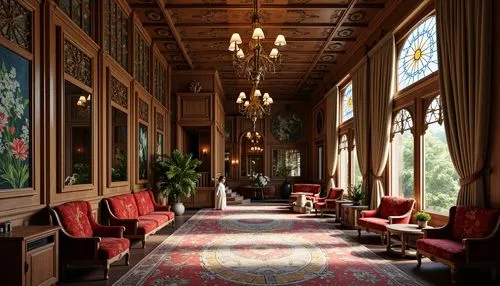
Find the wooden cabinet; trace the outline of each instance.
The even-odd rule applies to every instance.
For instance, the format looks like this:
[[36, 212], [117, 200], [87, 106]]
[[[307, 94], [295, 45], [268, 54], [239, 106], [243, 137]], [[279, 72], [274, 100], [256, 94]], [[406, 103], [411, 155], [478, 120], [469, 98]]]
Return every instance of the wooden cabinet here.
[[51, 226], [36, 226], [16, 226], [11, 233], [0, 233], [0, 253], [2, 253], [2, 259], [0, 259], [0, 280], [3, 285], [52, 285], [56, 283], [58, 279], [58, 233], [59, 227]]
[[341, 225], [344, 226], [353, 228], [357, 228], [357, 219], [362, 216], [360, 216], [360, 212], [363, 210], [367, 210], [369, 206], [357, 206], [350, 204], [342, 204], [341, 206], [342, 210], [341, 221]]

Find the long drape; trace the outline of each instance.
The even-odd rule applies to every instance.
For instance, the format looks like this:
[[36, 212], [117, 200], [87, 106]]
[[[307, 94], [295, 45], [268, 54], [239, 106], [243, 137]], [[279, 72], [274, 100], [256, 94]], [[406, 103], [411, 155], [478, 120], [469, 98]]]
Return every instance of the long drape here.
[[490, 0], [479, 1], [471, 0], [458, 1], [454, 0], [437, 0], [436, 5], [436, 11], [440, 88], [442, 100], [446, 136], [452, 160], [460, 179], [460, 189], [457, 204], [481, 207], [485, 205], [485, 176], [487, 172], [486, 154], [488, 146], [491, 91], [491, 76], [492, 16], [493, 6]]
[[362, 187], [365, 198], [369, 198], [369, 133], [370, 125], [368, 109], [368, 78], [367, 74], [368, 70], [367, 59], [365, 58], [356, 65], [350, 73], [352, 81], [353, 107], [354, 125], [354, 136], [356, 144], [356, 150], [359, 167], [363, 178], [362, 183]]
[[371, 209], [377, 208], [384, 193], [384, 189], [382, 177], [388, 157], [392, 108], [392, 98], [394, 89], [395, 44], [393, 35], [388, 35], [381, 40], [368, 54], [370, 71], [369, 88], [370, 107], [369, 111], [371, 131], [370, 134], [371, 158], [371, 164], [373, 179], [370, 202]]
[[329, 182], [328, 180], [327, 190], [337, 185], [334, 179], [334, 175], [336, 171], [338, 158], [338, 109], [338, 88], [336, 85], [329, 93], [326, 100], [327, 111], [326, 126], [327, 169], [327, 171], [330, 177]]

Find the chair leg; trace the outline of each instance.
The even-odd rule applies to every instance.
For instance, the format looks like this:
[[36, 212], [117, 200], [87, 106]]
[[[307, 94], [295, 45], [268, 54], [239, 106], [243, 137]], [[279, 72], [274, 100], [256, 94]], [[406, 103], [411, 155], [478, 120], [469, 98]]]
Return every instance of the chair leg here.
[[318, 215], [318, 211], [319, 210], [315, 209], [315, 214], [316, 218]]
[[358, 241], [360, 239], [361, 235], [361, 229], [360, 228], [356, 229], [358, 230]]
[[417, 250], [416, 254], [417, 262], [417, 268], [420, 268], [421, 266], [422, 254], [420, 254]]
[[450, 269], [451, 273], [451, 281], [452, 285], [456, 285], [456, 279], [458, 271], [459, 270], [455, 267], [453, 267]]
[[125, 265], [129, 266], [130, 264], [130, 253], [127, 253], [125, 256]]
[[143, 239], [142, 242], [142, 248], [145, 248], [146, 240], [147, 239]]
[[108, 262], [105, 266], [104, 264], [104, 279], [107, 280], [109, 279], [109, 274], [110, 266]]
[[324, 211], [322, 210], [321, 210], [321, 217], [322, 219], [324, 215]]
[[385, 234], [381, 234], [381, 244], [384, 245], [386, 240], [386, 238]]

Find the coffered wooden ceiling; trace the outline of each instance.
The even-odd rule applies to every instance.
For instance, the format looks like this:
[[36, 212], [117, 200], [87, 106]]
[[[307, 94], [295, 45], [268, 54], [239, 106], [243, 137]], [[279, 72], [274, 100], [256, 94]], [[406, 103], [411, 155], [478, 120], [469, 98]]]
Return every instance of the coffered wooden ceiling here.
[[[260, 21], [266, 37], [263, 46], [267, 53], [271, 50], [274, 40], [278, 34], [284, 34], [288, 45], [280, 49], [283, 56], [283, 63], [276, 73], [268, 76], [261, 85], [261, 89], [276, 98], [289, 97], [307, 97], [321, 84], [326, 74], [333, 69], [340, 59], [355, 47], [359, 45], [358, 41], [381, 12], [389, 0], [259, 0]], [[242, 47], [247, 54], [247, 44], [251, 37], [252, 30], [251, 25], [253, 9], [253, 0], [127, 0], [141, 21], [171, 65], [173, 70], [199, 69], [203, 70], [216, 69], [220, 72], [226, 95], [230, 98], [242, 91], [248, 92], [252, 85], [244, 78], [238, 78], [232, 67], [232, 55], [228, 50], [230, 36], [236, 32], [240, 34], [244, 43]]]

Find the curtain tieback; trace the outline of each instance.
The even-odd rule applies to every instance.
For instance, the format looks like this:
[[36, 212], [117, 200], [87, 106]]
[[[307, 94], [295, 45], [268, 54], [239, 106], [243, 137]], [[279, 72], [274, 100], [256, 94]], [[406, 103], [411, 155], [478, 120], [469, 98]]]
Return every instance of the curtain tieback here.
[[372, 175], [375, 180], [383, 180], [384, 178], [383, 174], [382, 176], [378, 176], [374, 173], [372, 171]]
[[488, 174], [491, 173], [491, 168], [487, 167], [485, 167], [475, 172], [469, 176], [464, 178], [460, 178], [460, 187], [464, 187], [471, 184], [476, 181], [482, 178], [483, 176]]

